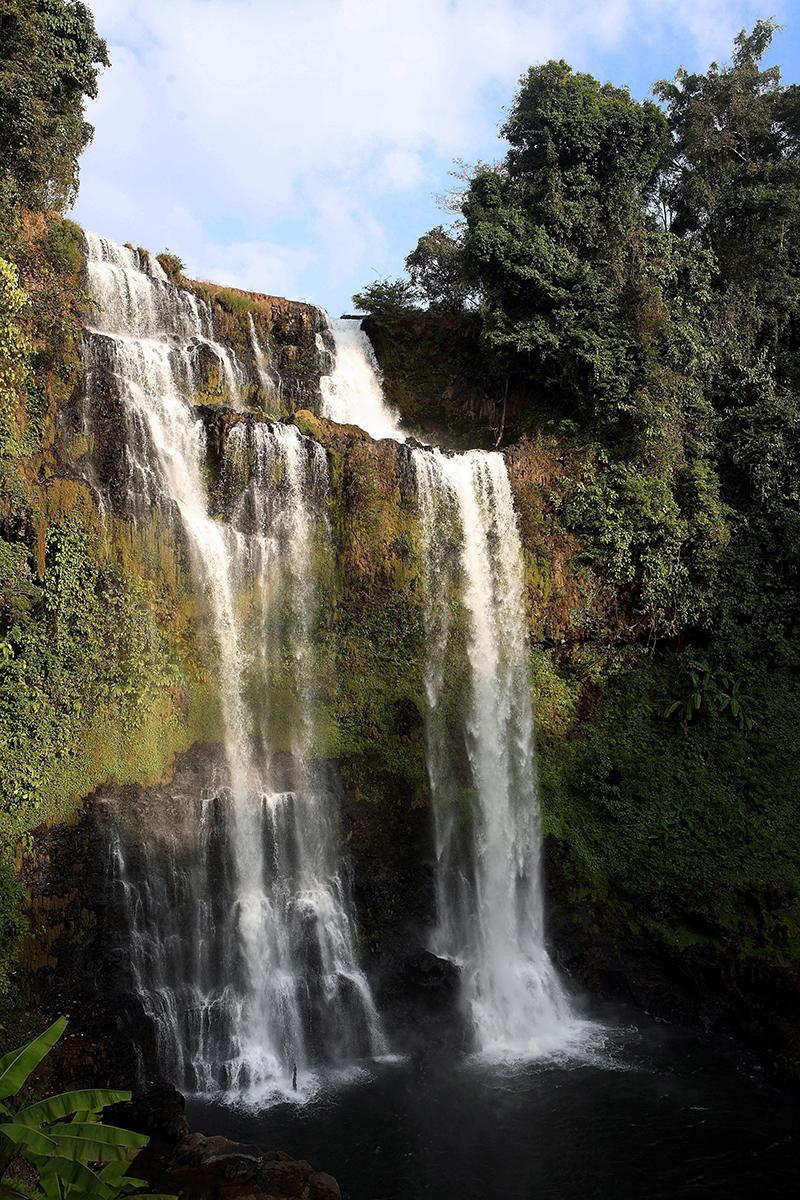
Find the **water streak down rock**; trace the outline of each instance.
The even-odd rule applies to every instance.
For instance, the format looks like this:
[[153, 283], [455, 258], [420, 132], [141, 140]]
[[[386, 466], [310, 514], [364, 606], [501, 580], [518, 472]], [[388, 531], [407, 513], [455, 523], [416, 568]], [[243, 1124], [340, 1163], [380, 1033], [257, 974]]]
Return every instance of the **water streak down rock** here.
[[129, 919], [135, 987], [156, 1024], [160, 1061], [173, 1081], [192, 1091], [217, 1091], [261, 1102], [278, 1092], [307, 1087], [315, 1067], [345, 1064], [385, 1048], [367, 981], [356, 963], [346, 869], [338, 852], [338, 795], [328, 774], [314, 765], [314, 665], [311, 636], [330, 552], [327, 506], [328, 471], [325, 451], [291, 427], [243, 418], [230, 430], [221, 473], [219, 513], [213, 514], [204, 482], [206, 433], [191, 404], [199, 386], [198, 360], [212, 356], [228, 403], [237, 403], [246, 368], [232, 351], [215, 339], [211, 308], [163, 279], [142, 270], [136, 254], [89, 235], [88, 278], [96, 312], [86, 351], [90, 379], [85, 416], [89, 441], [93, 416], [91, 378], [113, 376], [125, 444], [110, 502], [121, 503], [135, 521], [146, 522], [154, 508], [174, 521], [188, 545], [198, 602], [210, 621], [217, 647], [216, 669], [225, 737], [224, 760], [197, 795], [184, 796], [173, 820], [160, 818], [160, 837], [151, 837], [109, 801], [113, 868]]
[[[483, 1052], [538, 1054], [562, 1047], [578, 1028], [544, 944], [543, 900], [540, 882], [541, 838], [531, 688], [524, 620], [521, 549], [503, 456], [476, 450], [454, 456], [416, 449], [413, 453], [421, 505], [426, 589], [425, 612], [428, 764], [436, 824], [438, 918], [431, 949], [462, 964], [464, 997], [472, 1017], [477, 1045]], [[459, 779], [452, 765], [457, 756], [447, 719], [447, 679], [453, 669], [465, 692], [459, 724], [466, 748], [466, 768]]]
[[[540, 877], [541, 837], [531, 684], [525, 623], [521, 550], [511, 490], [502, 454], [476, 450], [454, 455], [419, 447], [410, 450], [421, 522], [426, 654], [427, 756], [435, 823], [437, 866], [437, 920], [430, 949], [462, 967], [462, 996], [471, 1016], [476, 1044], [484, 1053], [539, 1054], [561, 1049], [587, 1027], [575, 1019], [545, 947]], [[407, 438], [383, 398], [378, 371], [367, 337], [353, 321], [342, 320], [332, 325], [337, 347], [336, 369], [323, 388], [324, 415], [360, 426], [376, 437]], [[466, 762], [456, 769], [466, 745]], [[459, 731], [456, 743], [448, 726]]]

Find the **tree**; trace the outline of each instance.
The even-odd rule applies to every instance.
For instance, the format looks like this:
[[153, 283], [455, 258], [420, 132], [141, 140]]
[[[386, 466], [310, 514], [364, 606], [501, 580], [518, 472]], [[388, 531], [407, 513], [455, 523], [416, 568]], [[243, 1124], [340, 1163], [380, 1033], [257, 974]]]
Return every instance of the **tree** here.
[[415, 250], [406, 257], [405, 264], [413, 286], [432, 308], [459, 313], [469, 306], [474, 306], [475, 294], [465, 276], [462, 244], [440, 225], [421, 237]]
[[97, 36], [91, 12], [81, 0], [0, 0], [0, 39], [3, 47], [0, 63], [0, 198], [5, 208], [19, 203], [29, 208], [63, 210], [75, 202], [78, 187], [78, 158], [91, 140], [94, 130], [84, 119], [84, 99], [97, 97], [98, 67], [109, 65], [106, 43]]
[[551, 230], [556, 239], [572, 246], [603, 251], [608, 235], [637, 221], [654, 193], [668, 136], [665, 118], [654, 103], [637, 104], [626, 89], [602, 84], [588, 74], [576, 73], [563, 60], [528, 69], [501, 133], [511, 145], [505, 161], [508, 178], [515, 183], [531, 219]]
[[713, 62], [706, 74], [690, 74], [682, 67], [672, 81], [658, 80], [652, 89], [666, 106], [671, 136], [670, 162], [661, 185], [661, 198], [673, 233], [714, 251], [724, 283], [759, 281], [762, 292], [771, 287], [796, 258], [800, 225], [800, 155], [797, 148], [800, 129], [800, 101], [797, 88], [782, 89], [777, 65], [763, 70], [758, 65], [779, 27], [773, 20], [758, 21], [751, 35], [744, 30], [736, 37], [732, 64], [721, 68]]
[[388, 278], [377, 280], [366, 287], [362, 293], [355, 294], [352, 298], [354, 306], [360, 311], [389, 318], [418, 309], [418, 293], [416, 287], [408, 280], [399, 279], [393, 280]]
[[467, 275], [481, 289], [485, 339], [505, 370], [528, 374], [561, 406], [600, 417], [628, 409], [647, 355], [646, 341], [660, 320], [647, 279], [654, 274], [648, 263], [662, 254], [649, 208], [668, 138], [666, 120], [654, 103], [637, 104], [626, 91], [573, 72], [563, 60], [528, 69], [502, 132], [510, 144], [503, 171], [483, 171], [472, 181], [463, 208], [466, 225], [464, 256]]
[[561, 60], [528, 70], [502, 132], [510, 144], [503, 170], [482, 171], [473, 179], [463, 206], [466, 228], [463, 254], [468, 276], [481, 288], [484, 339], [498, 368], [524, 382], [537, 400], [528, 420], [542, 420], [541, 404], [577, 432], [585, 459], [585, 476], [564, 506], [566, 523], [590, 543], [609, 578], [636, 589], [655, 629], [671, 628], [698, 616], [726, 534], [715, 468], [709, 457], [714, 422], [705, 389], [714, 359], [706, 341], [712, 257], [658, 227], [654, 207], [670, 143], [666, 117], [653, 102], [637, 103], [626, 90], [575, 72]]

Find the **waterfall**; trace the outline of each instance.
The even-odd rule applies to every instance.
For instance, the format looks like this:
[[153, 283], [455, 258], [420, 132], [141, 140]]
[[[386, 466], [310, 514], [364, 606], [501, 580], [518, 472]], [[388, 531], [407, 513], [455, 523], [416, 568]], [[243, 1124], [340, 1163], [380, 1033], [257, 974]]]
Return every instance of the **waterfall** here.
[[218, 680], [225, 735], [225, 766], [171, 797], [167, 814], [144, 813], [143, 828], [127, 818], [120, 802], [109, 803], [114, 867], [130, 926], [134, 986], [155, 1022], [161, 1059], [178, 1085], [199, 1093], [220, 1090], [260, 1103], [289, 1088], [294, 1075], [302, 1091], [318, 1066], [343, 1064], [386, 1048], [367, 982], [356, 962], [347, 872], [338, 852], [338, 795], [334, 781], [314, 762], [316, 661], [313, 645], [321, 582], [332, 570], [327, 508], [328, 470], [325, 452], [293, 427], [236, 416], [227, 440], [220, 481], [220, 513], [211, 513], [203, 481], [207, 437], [191, 406], [203, 360], [217, 362], [227, 398], [236, 400], [245, 372], [236, 355], [215, 340], [211, 308], [157, 275], [136, 253], [87, 234], [88, 278], [94, 312], [87, 336], [88, 391], [111, 376], [122, 408], [125, 451], [121, 482], [126, 508], [135, 520], [148, 520], [153, 506], [180, 525], [189, 547], [197, 592], [210, 610], [219, 653]]
[[400, 424], [399, 417], [390, 408], [384, 399], [379, 368], [369, 339], [362, 329], [360, 321], [349, 319], [329, 320], [329, 328], [335, 342], [335, 359], [333, 372], [321, 379], [322, 416], [342, 424], [356, 424], [375, 439], [390, 438], [405, 442], [406, 435]]
[[260, 383], [269, 405], [274, 404], [276, 411], [280, 411], [282, 386], [282, 377], [272, 364], [268, 346], [263, 348], [258, 337], [252, 314], [248, 313], [249, 330], [254, 359]]
[[[536, 1055], [562, 1048], [584, 1027], [575, 1019], [544, 944], [543, 899], [540, 878], [541, 837], [531, 680], [525, 627], [521, 547], [508, 477], [502, 454], [475, 450], [456, 454], [418, 448], [411, 449], [421, 518], [424, 601], [427, 764], [433, 800], [437, 861], [437, 920], [430, 948], [462, 966], [462, 996], [471, 1016], [478, 1048], [486, 1053]], [[321, 383], [327, 417], [359, 425], [375, 436], [406, 437], [384, 400], [377, 367], [366, 335], [351, 321], [332, 322], [337, 351], [334, 373]]]
[[[545, 948], [540, 873], [541, 838], [531, 685], [524, 618], [521, 550], [510, 487], [502, 455], [478, 451], [452, 455], [412, 450], [421, 508], [423, 555], [426, 588], [424, 618], [426, 635], [427, 751], [436, 829], [438, 917], [431, 948], [462, 965], [463, 993], [470, 1010], [479, 1049], [489, 1053], [539, 1054], [563, 1046], [572, 1031], [569, 1005]], [[449, 689], [455, 692], [456, 736], [448, 725]]]

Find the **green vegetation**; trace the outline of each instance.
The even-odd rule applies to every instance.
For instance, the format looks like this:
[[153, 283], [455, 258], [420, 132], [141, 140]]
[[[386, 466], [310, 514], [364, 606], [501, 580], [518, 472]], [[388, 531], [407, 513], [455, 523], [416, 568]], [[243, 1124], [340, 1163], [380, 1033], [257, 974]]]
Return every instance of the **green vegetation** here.
[[[175, 535], [154, 516], [150, 527], [137, 530], [108, 513], [102, 518], [92, 491], [65, 462], [65, 451], [78, 461], [90, 448], [84, 444], [63, 445], [58, 414], [81, 402], [80, 313], [85, 306], [81, 228], [53, 213], [13, 207], [6, 212], [0, 273], [0, 739], [0, 993], [12, 1000], [8, 972], [26, 927], [24, 887], [12, 875], [12, 858], [44, 821], [69, 817], [78, 801], [104, 780], [160, 779], [176, 754], [200, 738], [214, 737], [220, 721], [210, 675], [214, 659], [198, 641], [192, 588]], [[33, 7], [52, 16], [63, 7], [68, 18], [91, 23], [84, 6], [49, 2]], [[56, 198], [49, 183], [40, 196], [18, 191], [30, 203], [53, 203]], [[7, 179], [23, 170], [15, 158], [5, 156]], [[60, 44], [53, 33], [49, 54]]]
[[174, 283], [179, 284], [184, 281], [185, 262], [168, 249], [156, 256], [157, 261], [165, 272]]
[[92, 138], [93, 128], [84, 119], [84, 98], [96, 98], [98, 67], [109, 65], [105, 41], [97, 37], [91, 12], [80, 0], [3, 0], [0, 10], [3, 55], [0, 67], [0, 206], [3, 228], [13, 219], [19, 204], [29, 209], [61, 211], [73, 203], [78, 189], [78, 158]]
[[[660, 107], [555, 62], [528, 70], [504, 127], [505, 161], [468, 172], [457, 227], [425, 233], [407, 259], [408, 280], [378, 280], [356, 297], [384, 368], [388, 398], [417, 429], [456, 446], [505, 444], [524, 546], [546, 829], [560, 847], [574, 898], [602, 902], [606, 926], [644, 929], [666, 947], [709, 944], [731, 956], [789, 965], [800, 958], [800, 788], [795, 749], [800, 736], [800, 447], [798, 293], [800, 250], [800, 92], [759, 66], [776, 26], [763, 21], [737, 39], [731, 66], [656, 84]], [[11, 851], [105, 780], [146, 782], [164, 777], [176, 752], [219, 733], [220, 718], [213, 686], [218, 650], [202, 620], [182, 546], [157, 515], [142, 529], [105, 514], [73, 466], [92, 450], [77, 433], [66, 446], [57, 416], [81, 401], [80, 314], [85, 305], [79, 227], [44, 209], [68, 204], [77, 185], [77, 156], [90, 134], [80, 110], [106, 54], [84, 6], [69, 0], [7, 0], [0, 17], [12, 51], [0, 70], [2, 195], [8, 202], [0, 252], [0, 985], [24, 926], [24, 890], [11, 873]], [[337, 760], [354, 795], [374, 812], [428, 803], [418, 514], [403, 485], [395, 449], [301, 413], [296, 424], [328, 445], [336, 568], [319, 631], [322, 752]], [[244, 401], [262, 415], [284, 417], [313, 402], [316, 313], [311, 307], [186, 279], [181, 258], [167, 250], [157, 258], [168, 275], [213, 305], [219, 336], [254, 357], [254, 336], [291, 383], [280, 397], [255, 384]], [[445, 719], [456, 729], [466, 684], [453, 653]], [[197, 402], [227, 399], [217, 361], [208, 357]], [[268, 682], [290, 721], [289, 687], [278, 670]], [[464, 622], [458, 596], [452, 596], [454, 652]], [[218, 458], [229, 429], [221, 419], [211, 440]], [[453, 764], [460, 787], [467, 784], [465, 763]], [[264, 681], [249, 681], [257, 708]], [[211, 461], [209, 492], [220, 485]]]
[[440, 366], [441, 383], [418, 387], [412, 354], [397, 362], [386, 348], [398, 327], [410, 329], [409, 305], [426, 299], [431, 313], [469, 307], [469, 297], [478, 296], [483, 373], [496, 381], [484, 389], [498, 439], [507, 442], [550, 428], [581, 457], [582, 469], [562, 498], [561, 524], [581, 538], [604, 579], [636, 597], [638, 619], [653, 638], [715, 628], [734, 619], [729, 608], [743, 560], [781, 560], [784, 581], [797, 543], [797, 382], [800, 365], [795, 345], [800, 161], [797, 136], [797, 87], [782, 88], [777, 68], [758, 67], [777, 26], [761, 20], [751, 35], [738, 35], [732, 66], [656, 84], [666, 111], [554, 61], [527, 71], [502, 132], [510, 147], [502, 163], [470, 173], [454, 231], [431, 230], [407, 260], [410, 280], [375, 284], [354, 300], [369, 308], [392, 402], [413, 417], [425, 390], [453, 440], [476, 414], [461, 371], [463, 336]]
[[731, 65], [656, 83], [657, 106], [553, 61], [527, 71], [502, 131], [509, 148], [502, 162], [465, 172], [453, 230], [431, 230], [407, 259], [408, 281], [383, 281], [354, 298], [365, 309], [390, 400], [405, 418], [457, 445], [505, 443], [523, 538], [531, 631], [536, 647], [535, 683], [546, 828], [557, 841], [575, 899], [602, 901], [599, 922], [620, 930], [645, 929], [659, 943], [678, 948], [704, 941], [734, 958], [795, 965], [800, 957], [800, 793], [795, 748], [800, 737], [800, 362], [796, 299], [800, 282], [800, 87], [782, 85], [778, 68], [759, 65], [778, 26], [770, 20], [736, 37]]
[[[68, 1092], [20, 1107], [11, 1108], [3, 1101], [15, 1101], [29, 1077], [66, 1029], [67, 1021], [62, 1017], [29, 1044], [6, 1054], [0, 1061], [0, 1187], [5, 1195], [18, 1196], [26, 1200], [28, 1195], [13, 1171], [20, 1158], [36, 1168], [39, 1186], [48, 1200], [84, 1200], [88, 1197], [110, 1200], [146, 1186], [145, 1181], [127, 1176], [127, 1165], [149, 1141], [149, 1137], [101, 1123], [102, 1110], [109, 1105], [131, 1099], [128, 1091], [88, 1090]], [[174, 1200], [166, 1196], [157, 1200]]]

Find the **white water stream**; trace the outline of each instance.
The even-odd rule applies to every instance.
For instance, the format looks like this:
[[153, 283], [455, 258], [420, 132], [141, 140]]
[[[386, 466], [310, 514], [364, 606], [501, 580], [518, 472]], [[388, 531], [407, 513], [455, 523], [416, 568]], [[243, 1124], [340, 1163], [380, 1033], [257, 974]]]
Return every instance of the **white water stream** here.
[[[159, 813], [146, 814], [141, 827], [118, 811], [113, 856], [131, 927], [134, 987], [154, 1019], [164, 1071], [186, 1089], [264, 1103], [276, 1095], [311, 1089], [317, 1069], [380, 1054], [386, 1047], [366, 980], [357, 963], [347, 877], [340, 857], [337, 788], [314, 760], [317, 663], [314, 630], [332, 554], [327, 512], [328, 468], [324, 450], [291, 427], [232, 415], [221, 472], [219, 510], [212, 513], [204, 482], [206, 433], [190, 404], [211, 365], [230, 409], [236, 407], [249, 371], [215, 336], [211, 307], [169, 282], [155, 262], [87, 234], [89, 287], [96, 312], [86, 342], [87, 383], [86, 434], [92, 434], [94, 396], [114, 392], [119, 399], [125, 462], [112, 501], [143, 523], [156, 508], [182, 528], [191, 555], [196, 589], [211, 618], [219, 654], [216, 671], [225, 730], [225, 764], [191, 788], [179, 788]], [[414, 448], [425, 584], [427, 752], [436, 823], [438, 917], [431, 949], [458, 962], [478, 1047], [486, 1054], [538, 1055], [569, 1045], [578, 1028], [545, 948], [539, 870], [541, 840], [519, 537], [503, 455], [479, 451], [455, 455]], [[334, 369], [321, 383], [324, 416], [365, 429], [372, 436], [405, 440], [405, 431], [385, 403], [371, 344], [354, 320], [330, 325], [336, 349]], [[281, 381], [251, 325], [252, 356], [263, 388], [278, 390]]]
[[[505, 462], [500, 454], [475, 450], [452, 456], [416, 449], [412, 451], [422, 512], [426, 631], [427, 753], [436, 827], [438, 919], [431, 948], [462, 966], [462, 992], [471, 1014], [478, 1046], [483, 1053], [537, 1055], [560, 1049], [577, 1033], [567, 1000], [545, 947], [540, 873], [541, 837], [530, 671], [524, 618], [521, 549]], [[448, 688], [460, 677], [465, 695], [456, 695], [456, 710], [461, 711], [467, 762], [459, 775], [454, 766], [460, 747], [447, 730]], [[466, 674], [458, 670], [465, 656]]]
[[124, 413], [126, 509], [133, 518], [147, 521], [153, 506], [180, 522], [190, 549], [197, 589], [210, 610], [219, 651], [219, 693], [225, 729], [225, 778], [209, 778], [195, 794], [182, 794], [170, 817], [136, 831], [120, 812], [113, 854], [131, 926], [134, 984], [156, 1025], [161, 1060], [180, 1087], [265, 1103], [273, 1094], [310, 1087], [314, 1069], [384, 1052], [385, 1044], [366, 980], [356, 963], [347, 882], [338, 851], [338, 796], [312, 760], [316, 673], [312, 635], [331, 550], [327, 512], [328, 467], [324, 450], [290, 426], [244, 420], [230, 430], [222, 472], [223, 520], [212, 516], [203, 482], [207, 438], [189, 403], [198, 383], [198, 361], [211, 354], [218, 363], [229, 402], [236, 402], [246, 371], [230, 350], [215, 341], [211, 308], [165, 280], [134, 252], [87, 234], [89, 288], [95, 308], [94, 335], [87, 336], [87, 426], [92, 426], [91, 400], [100, 381], [113, 380]]
[[362, 330], [360, 321], [349, 319], [329, 320], [329, 328], [335, 342], [335, 360], [333, 372], [321, 379], [322, 415], [326, 418], [342, 424], [354, 424], [376, 439], [389, 438], [404, 442], [407, 435], [400, 423], [398, 415], [391, 410], [384, 398], [379, 368], [369, 338]]
[[[521, 548], [505, 461], [500, 453], [474, 450], [459, 454], [412, 449], [421, 517], [425, 593], [427, 761], [433, 799], [436, 838], [438, 915], [430, 949], [458, 963], [462, 971], [462, 996], [471, 1016], [478, 1048], [488, 1055], [540, 1055], [563, 1049], [585, 1035], [586, 1024], [575, 1019], [545, 946], [540, 875], [541, 837], [531, 680], [525, 623]], [[335, 372], [323, 385], [327, 417], [360, 426], [375, 437], [407, 438], [396, 416], [385, 403], [372, 347], [355, 321], [332, 322], [337, 352]], [[446, 718], [452, 690], [460, 679], [461, 693], [452, 697], [451, 715], [462, 728], [454, 738]]]

